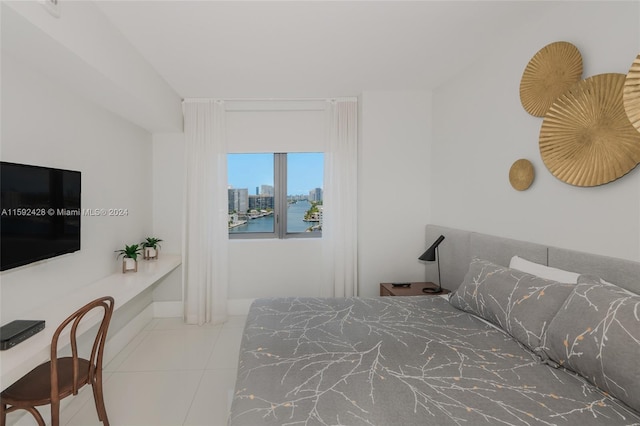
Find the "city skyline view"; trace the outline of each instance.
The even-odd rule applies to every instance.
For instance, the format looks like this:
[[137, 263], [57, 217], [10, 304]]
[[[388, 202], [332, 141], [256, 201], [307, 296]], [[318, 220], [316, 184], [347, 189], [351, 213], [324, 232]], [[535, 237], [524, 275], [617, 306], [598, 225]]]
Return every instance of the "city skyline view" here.
[[[228, 183], [231, 188], [240, 189], [248, 189], [249, 194], [255, 194], [256, 189], [264, 185], [274, 186], [274, 157], [272, 153], [262, 153], [258, 154], [227, 154]], [[287, 195], [308, 195], [310, 191], [316, 188], [323, 188], [324, 162], [324, 153], [287, 153]]]

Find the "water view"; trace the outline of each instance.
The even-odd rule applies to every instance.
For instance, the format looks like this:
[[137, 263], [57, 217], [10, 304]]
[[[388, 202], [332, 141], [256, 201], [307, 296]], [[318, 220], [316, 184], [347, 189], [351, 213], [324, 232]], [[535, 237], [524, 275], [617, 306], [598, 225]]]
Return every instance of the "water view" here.
[[[305, 222], [304, 219], [305, 214], [311, 206], [311, 203], [307, 200], [301, 200], [288, 206], [288, 213], [287, 232], [304, 232], [311, 226], [318, 223], [313, 222]], [[271, 215], [248, 220], [246, 224], [240, 225], [229, 229], [230, 234], [231, 233], [264, 232], [274, 232], [274, 217], [271, 213]]]

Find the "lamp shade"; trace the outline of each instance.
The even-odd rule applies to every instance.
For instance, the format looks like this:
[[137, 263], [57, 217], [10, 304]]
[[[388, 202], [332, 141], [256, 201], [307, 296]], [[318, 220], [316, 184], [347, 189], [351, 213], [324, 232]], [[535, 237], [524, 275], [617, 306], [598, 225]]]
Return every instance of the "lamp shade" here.
[[445, 238], [442, 234], [418, 259], [420, 260], [427, 261], [435, 261], [436, 259], [436, 249], [438, 246]]

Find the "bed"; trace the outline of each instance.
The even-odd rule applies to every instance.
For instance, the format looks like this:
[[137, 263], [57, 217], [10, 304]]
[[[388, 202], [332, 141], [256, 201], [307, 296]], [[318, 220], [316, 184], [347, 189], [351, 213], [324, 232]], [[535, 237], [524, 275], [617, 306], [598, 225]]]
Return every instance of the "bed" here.
[[[236, 387], [229, 418], [230, 426], [293, 425], [640, 425], [640, 328], [639, 263], [582, 253], [431, 225], [427, 227], [427, 240], [442, 233], [449, 244], [441, 246], [444, 286], [456, 290], [451, 297], [314, 298], [279, 298], [255, 300], [250, 310], [242, 341]], [[576, 271], [575, 279], [548, 277], [512, 268], [513, 256], [547, 267], [549, 271]]]

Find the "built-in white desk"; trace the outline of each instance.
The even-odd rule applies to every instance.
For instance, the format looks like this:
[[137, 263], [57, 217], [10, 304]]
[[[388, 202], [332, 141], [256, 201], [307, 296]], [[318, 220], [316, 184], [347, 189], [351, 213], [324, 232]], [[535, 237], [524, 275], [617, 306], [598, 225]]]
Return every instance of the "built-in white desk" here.
[[[42, 307], [17, 319], [28, 319], [45, 320], [46, 325], [44, 330], [11, 348], [0, 352], [0, 389], [4, 389], [17, 380], [36, 366], [48, 360], [50, 356], [50, 345], [53, 334], [58, 326], [71, 314], [90, 301], [103, 296], [112, 296], [115, 300], [115, 311], [153, 285], [176, 268], [181, 264], [181, 255], [173, 255], [161, 253], [157, 260], [138, 260], [138, 272], [117, 273], [66, 294]], [[82, 324], [81, 333], [96, 325], [101, 317], [96, 313], [92, 317], [86, 316]]]

